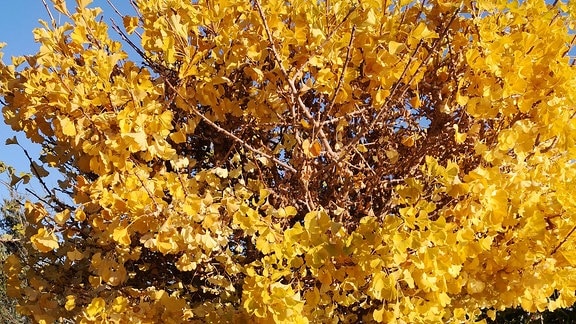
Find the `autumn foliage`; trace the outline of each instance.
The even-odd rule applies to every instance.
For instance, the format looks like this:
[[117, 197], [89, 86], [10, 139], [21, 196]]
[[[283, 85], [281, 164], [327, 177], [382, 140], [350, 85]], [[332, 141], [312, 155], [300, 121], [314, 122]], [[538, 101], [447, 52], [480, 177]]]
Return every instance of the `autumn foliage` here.
[[50, 20], [33, 32], [40, 49], [34, 55], [12, 58], [12, 65], [0, 65], [0, 87], [5, 121], [44, 149], [31, 171], [39, 179], [47, 175], [45, 166], [57, 168], [64, 177], [57, 191], [49, 187], [41, 200], [26, 203], [28, 251], [26, 260], [11, 255], [4, 267], [9, 282], [8, 293], [19, 301], [19, 311], [42, 323], [64, 318], [83, 323], [281, 322], [294, 323], [352, 322], [464, 322], [477, 320], [482, 311], [492, 318], [497, 310], [519, 306], [530, 312], [567, 307], [576, 302], [576, 163], [576, 72], [569, 54], [574, 36], [576, 4], [557, 1], [386, 1], [233, 0], [219, 1], [135, 0], [136, 15], [102, 21], [99, 9], [88, 9], [89, 0], [67, 5], [61, 0], [52, 4], [63, 18], [61, 26]]

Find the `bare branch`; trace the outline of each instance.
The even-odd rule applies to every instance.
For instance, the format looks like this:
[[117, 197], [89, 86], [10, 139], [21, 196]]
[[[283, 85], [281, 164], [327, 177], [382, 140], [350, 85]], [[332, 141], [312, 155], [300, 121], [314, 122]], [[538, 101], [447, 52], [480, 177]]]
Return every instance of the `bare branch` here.
[[[42, 186], [46, 192], [50, 197], [51, 200], [58, 205], [58, 208], [63, 209], [72, 209], [74, 208], [64, 203], [52, 192], [50, 190], [41, 176], [40, 178], [39, 172], [33, 162], [34, 162], [26, 149], [19, 144], [18, 145], [24, 152], [30, 164], [32, 170], [35, 176]], [[30, 193], [34, 195], [42, 201], [50, 205], [47, 201], [41, 199], [34, 193], [27, 189]]]
[[254, 153], [262, 156], [272, 160], [286, 169], [291, 171], [291, 172], [295, 173], [298, 171], [288, 164], [271, 155], [261, 151], [253, 147], [232, 133], [218, 125], [203, 114], [182, 95], [174, 86], [169, 80], [166, 80], [166, 84], [173, 90], [175, 94], [183, 100], [195, 114], [208, 124], [214, 128], [219, 132], [225, 135]]
[[319, 122], [314, 119], [312, 114], [303, 102], [297, 89], [296, 88], [294, 83], [289, 76], [287, 70], [284, 68], [283, 63], [276, 49], [273, 37], [268, 25], [264, 12], [259, 1], [257, 0], [254, 3], [259, 13], [267, 35], [274, 58], [289, 85], [291, 93], [308, 120], [313, 121], [315, 129], [319, 127], [318, 134], [322, 143], [331, 159], [335, 160], [337, 157], [336, 153], [332, 149], [327, 137], [323, 130], [320, 126]]

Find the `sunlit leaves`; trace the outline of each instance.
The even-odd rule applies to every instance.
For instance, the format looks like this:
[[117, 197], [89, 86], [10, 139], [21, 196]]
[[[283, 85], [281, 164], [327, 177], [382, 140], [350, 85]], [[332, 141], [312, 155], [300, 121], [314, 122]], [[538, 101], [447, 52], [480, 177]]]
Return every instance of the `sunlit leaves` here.
[[66, 301], [65, 306], [64, 306], [66, 310], [70, 311], [75, 308], [76, 304], [75, 306], [76, 297], [72, 295], [68, 295], [67, 297], [66, 295]]
[[122, 227], [121, 227], [114, 229], [113, 235], [113, 239], [117, 242], [122, 245], [130, 245], [131, 240], [127, 229]]
[[49, 231], [44, 228], [40, 228], [36, 234], [31, 236], [30, 240], [31, 240], [33, 247], [39, 251], [44, 253], [49, 252], [59, 247], [58, 239], [54, 233]]
[[98, 297], [93, 299], [86, 309], [86, 314], [88, 318], [88, 319], [95, 320], [97, 316], [103, 312], [106, 305], [105, 300], [102, 298]]
[[[2, 110], [7, 124], [43, 146], [40, 162], [30, 161], [30, 174], [9, 173], [12, 186], [47, 176], [44, 164], [58, 168], [65, 178], [56, 190], [47, 189], [40, 203], [25, 202], [29, 263], [25, 268], [15, 257], [7, 261], [11, 294], [20, 298], [21, 309], [37, 321], [64, 318], [74, 321], [165, 322], [200, 320], [206, 322], [438, 322], [474, 320], [482, 308], [523, 307], [531, 311], [570, 306], [575, 300], [573, 258], [575, 158], [574, 70], [568, 57], [573, 15], [565, 4], [553, 7], [541, 1], [505, 2], [396, 1], [355, 3], [343, 1], [137, 1], [137, 12], [122, 13], [122, 26], [110, 26], [87, 1], [77, 1], [77, 10], [59, 0], [53, 4], [67, 22], [53, 27], [47, 22], [33, 32], [39, 47], [37, 54], [12, 59], [12, 65], [0, 65], [0, 92], [6, 105]], [[138, 56], [130, 57], [108, 34], [112, 29], [125, 30]]]
[[137, 17], [125, 16], [123, 17], [123, 21], [124, 27], [125, 27], [128, 34], [132, 34], [138, 27], [138, 19]]
[[311, 141], [307, 139], [305, 140], [304, 140], [302, 144], [302, 148], [306, 156], [311, 157], [311, 158], [319, 156], [321, 152], [321, 144], [317, 141]]
[[425, 23], [421, 22], [417, 26], [412, 32], [410, 36], [417, 40], [417, 41], [429, 39], [438, 37], [438, 35], [436, 32], [432, 31], [427, 27]]

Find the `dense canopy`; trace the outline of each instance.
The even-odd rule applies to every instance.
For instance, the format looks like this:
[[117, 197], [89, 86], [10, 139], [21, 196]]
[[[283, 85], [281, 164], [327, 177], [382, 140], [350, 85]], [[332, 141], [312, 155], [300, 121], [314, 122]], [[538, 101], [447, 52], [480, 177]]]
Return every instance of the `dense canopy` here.
[[571, 306], [576, 300], [576, 201], [572, 198], [576, 188], [576, 71], [570, 58], [576, 10], [575, 3], [537, 1], [344, 0], [234, 0], [217, 1], [133, 0], [134, 12], [109, 21], [86, 0], [66, 4], [55, 0], [53, 6], [65, 19], [58, 25], [53, 18], [34, 31], [39, 52], [0, 64], [0, 91], [5, 121], [44, 149], [38, 160], [31, 156], [31, 173], [42, 180], [49, 165], [64, 176], [59, 188], [46, 188], [41, 200], [26, 203], [28, 254], [9, 257], [4, 268], [9, 280], [8, 294], [18, 299], [20, 311], [38, 322], [50, 323], [61, 317], [79, 322], [153, 323], [212, 322], [397, 322], [402, 323], [475, 321], [483, 311], [492, 318], [497, 310], [520, 306], [530, 312]]

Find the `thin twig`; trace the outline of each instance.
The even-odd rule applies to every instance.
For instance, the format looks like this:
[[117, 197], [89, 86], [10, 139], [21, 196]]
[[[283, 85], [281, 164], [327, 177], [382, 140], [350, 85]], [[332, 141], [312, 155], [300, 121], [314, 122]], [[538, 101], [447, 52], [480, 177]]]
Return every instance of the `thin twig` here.
[[[333, 124], [347, 118], [352, 118], [356, 116], [356, 115], [360, 115], [366, 112], [368, 109], [365, 107], [352, 112], [348, 113], [345, 115], [337, 117], [334, 117], [321, 123], [322, 125], [326, 125]], [[358, 108], [357, 104], [356, 107]]]
[[574, 36], [571, 40], [569, 44], [568, 43], [566, 51], [563, 53], [562, 57], [566, 56], [570, 51], [571, 50], [573, 45], [576, 40], [576, 35], [574, 35]]
[[[264, 12], [259, 0], [255, 0], [254, 2], [263, 23], [265, 31], [267, 35], [271, 50], [274, 56], [274, 58], [287, 82], [288, 82], [292, 96], [295, 98], [298, 105], [304, 113], [307, 119], [314, 122], [315, 129], [320, 126], [302, 100], [298, 91], [296, 88], [294, 83], [289, 76], [287, 71], [284, 67], [278, 51], [276, 49], [273, 37], [268, 25]], [[323, 130], [323, 128], [318, 129], [318, 135], [328, 154], [331, 159], [335, 160], [338, 157], [331, 147], [326, 135]]]
[[338, 94], [342, 87], [347, 67], [351, 59], [352, 47], [355, 35], [356, 30], [356, 26], [354, 25], [351, 32], [350, 40], [348, 45], [346, 57], [341, 74], [334, 92], [333, 97], [327, 110], [324, 118], [320, 119], [319, 125], [322, 125], [323, 123], [330, 114], [335, 104], [336, 99]]
[[294, 84], [296, 83], [296, 79], [300, 77], [305, 67], [309, 64], [311, 60], [316, 54], [319, 50], [320, 49], [324, 48], [329, 42], [338, 29], [345, 23], [353, 12], [358, 8], [355, 4], [349, 11], [339, 24], [329, 33], [324, 41], [312, 54], [298, 69], [294, 75], [291, 80]]
[[136, 2], [133, 0], [131, 0], [129, 1], [131, 5], [136, 12], [138, 15], [139, 13], [139, 9]]
[[18, 242], [22, 241], [19, 238], [7, 237], [0, 237], [0, 243]]
[[157, 70], [158, 64], [157, 64], [150, 59], [142, 50], [131, 41], [128, 37], [119, 27], [113, 19], [111, 17], [111, 25], [113, 29], [117, 32], [122, 39], [124, 41], [143, 59], [147, 62], [145, 64], [151, 68], [156, 72], [158, 72]]
[[203, 114], [182, 95], [172, 84], [169, 80], [165, 80], [167, 85], [173, 90], [175, 94], [183, 100], [195, 114], [208, 124], [214, 128], [219, 132], [225, 135], [254, 153], [262, 156], [272, 160], [291, 172], [295, 173], [298, 171], [288, 164], [282, 161], [275, 157], [253, 147], [229, 131], [221, 127], [207, 117]]
[[568, 239], [573, 233], [576, 229], [576, 226], [574, 226], [564, 238], [552, 251], [550, 255], [552, 255], [556, 253], [559, 249]]
[[357, 154], [363, 161], [366, 165], [366, 166], [371, 172], [375, 177], [377, 175], [373, 168], [372, 168], [368, 162], [360, 152], [355, 147], [355, 150]]
[[[29, 193], [33, 195], [35, 197], [40, 201], [47, 205], [47, 206], [51, 206], [51, 204], [43, 198], [41, 197], [30, 189], [28, 188], [24, 189]], [[61, 210], [56, 210], [59, 211]]]
[[113, 4], [110, 0], [106, 0], [109, 5], [115, 12], [120, 18], [123, 18], [123, 16], [120, 12]]
[[[74, 208], [64, 203], [58, 199], [54, 193], [50, 191], [48, 187], [42, 178], [39, 174], [39, 171], [37, 170], [33, 160], [29, 154], [26, 149], [24, 149], [19, 143], [18, 145], [24, 152], [27, 158], [28, 159], [32, 170], [37, 179], [43, 187], [44, 189], [50, 197], [52, 201], [53, 201], [57, 204], [59, 208], [64, 209], [72, 209]], [[38, 198], [40, 199], [38, 196], [27, 189], [27, 190]], [[42, 201], [46, 203], [45, 201], [41, 199], [41, 201]]]
[[[157, 211], [161, 211], [161, 210], [157, 202], [156, 201], [155, 197], [147, 187], [143, 180], [141, 178], [137, 173], [137, 172], [132, 173], [137, 177], [142, 186], [145, 190], [154, 204], [156, 212]], [[137, 164], [137, 161], [131, 159], [133, 163]]]
[[[404, 69], [401, 75], [383, 104], [381, 105], [380, 110], [373, 120], [369, 127], [364, 129], [341, 151], [344, 153], [339, 156], [338, 162], [342, 161], [350, 151], [350, 148], [356, 144], [366, 133], [368, 131], [374, 127], [385, 110], [385, 107], [392, 101], [395, 94], [398, 89], [402, 79], [403, 79], [413, 59], [422, 45], [422, 40], [420, 40]], [[462, 8], [455, 9], [455, 11], [450, 20], [437, 39], [425, 59], [421, 61], [416, 71], [418, 71], [424, 63], [428, 61], [435, 49], [446, 35], [451, 25]], [[411, 76], [411, 81], [406, 84], [409, 84], [414, 77], [417, 72]], [[405, 93], [407, 89], [405, 89], [403, 93]]]
[[53, 28], [56, 28], [56, 22], [47, 3], [46, 0], [42, 0], [42, 2], [51, 20], [51, 21]]
[[[123, 18], [125, 16], [121, 14], [121, 13], [114, 5], [110, 0], [106, 0], [109, 5], [115, 12], [120, 18]], [[141, 34], [136, 30], [134, 30], [134, 33], [140, 37], [141, 38], [142, 38]]]

